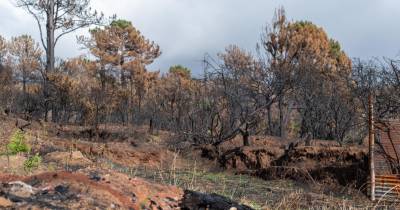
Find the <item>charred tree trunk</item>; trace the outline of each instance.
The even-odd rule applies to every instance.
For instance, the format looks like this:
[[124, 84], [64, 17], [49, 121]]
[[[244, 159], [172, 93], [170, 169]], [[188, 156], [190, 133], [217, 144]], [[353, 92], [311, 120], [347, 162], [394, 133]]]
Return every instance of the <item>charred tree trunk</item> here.
[[152, 117], [149, 121], [149, 133], [152, 134], [153, 134], [154, 129], [153, 125], [154, 127], [153, 123], [153, 119]]
[[279, 136], [283, 138], [286, 138], [286, 124], [285, 109], [284, 101], [283, 97], [280, 97], [278, 104], [279, 112]]
[[46, 68], [49, 72], [50, 71], [54, 70], [55, 62], [55, 55], [54, 51], [55, 37], [54, 38], [55, 27], [54, 16], [55, 14], [54, 7], [55, 9], [54, 0], [50, 0], [49, 3], [49, 7], [47, 11], [48, 12], [47, 17], [47, 23], [46, 27], [47, 31], [47, 41], [46, 60]]
[[267, 130], [268, 133], [266, 134], [270, 135], [274, 135], [274, 131], [272, 119], [272, 115], [271, 106], [268, 106], [267, 111], [268, 109], [267, 117], [268, 117], [267, 121], [268, 119], [268, 132]]
[[[47, 14], [46, 35], [47, 40], [46, 53], [46, 66], [43, 85], [44, 104], [45, 114], [45, 121], [49, 120], [48, 119], [49, 103], [50, 92], [49, 94], [48, 82], [47, 73], [53, 71], [55, 67], [55, 55], [54, 51], [55, 43], [55, 23], [54, 19], [55, 13], [55, 5], [54, 0], [50, 0], [48, 4]], [[55, 110], [52, 111], [55, 112]]]
[[311, 146], [312, 135], [309, 131], [306, 135], [305, 144], [305, 146]]
[[26, 113], [27, 109], [27, 92], [26, 87], [27, 79], [25, 73], [23, 73], [22, 84], [23, 82], [23, 94], [22, 98], [23, 102], [22, 100], [23, 104], [23, 112]]
[[250, 146], [250, 142], [249, 137], [250, 135], [248, 131], [246, 129], [245, 131], [241, 130], [240, 132], [242, 136], [243, 144], [243, 146]]

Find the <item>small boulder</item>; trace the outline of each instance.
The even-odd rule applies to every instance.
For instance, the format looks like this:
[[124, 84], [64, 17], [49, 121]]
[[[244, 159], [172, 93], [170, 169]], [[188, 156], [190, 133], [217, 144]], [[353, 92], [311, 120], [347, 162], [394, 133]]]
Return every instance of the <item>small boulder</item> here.
[[68, 193], [69, 189], [69, 187], [67, 186], [59, 185], [54, 188], [54, 189], [57, 193], [64, 194]]
[[204, 209], [226, 210], [226, 209], [233, 210], [253, 210], [249, 206], [243, 205], [240, 204], [220, 195], [214, 194], [206, 194], [198, 192], [187, 190], [186, 191], [185, 189], [183, 198], [181, 202], [181, 207], [184, 209], [201, 209], [206, 208]]
[[37, 191], [37, 189], [21, 181], [14, 181], [16, 182], [12, 182], [8, 183], [9, 187], [9, 194], [13, 194], [12, 195], [24, 198], [28, 198], [35, 194]]

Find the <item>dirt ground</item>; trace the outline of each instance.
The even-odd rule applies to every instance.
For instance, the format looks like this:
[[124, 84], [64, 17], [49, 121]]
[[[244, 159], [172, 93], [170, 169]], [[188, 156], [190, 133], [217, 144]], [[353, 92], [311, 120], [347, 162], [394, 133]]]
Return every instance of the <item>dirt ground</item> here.
[[[31, 147], [30, 154], [7, 155], [5, 148], [14, 131], [18, 129], [18, 124], [27, 123], [19, 119], [4, 119], [0, 121], [2, 127], [0, 157], [0, 207], [24, 209], [197, 209], [201, 208], [226, 209], [233, 207], [237, 209], [252, 209], [217, 194], [210, 194], [188, 190], [172, 184], [160, 183], [148, 181], [132, 173], [134, 167], [143, 167], [152, 170], [171, 169], [172, 164], [175, 169], [190, 168], [191, 162], [180, 156], [178, 151], [170, 150], [164, 140], [169, 138], [169, 133], [159, 132], [154, 135], [150, 135], [142, 128], [111, 126], [103, 128], [101, 137], [94, 137], [89, 128], [76, 126], [55, 126], [49, 123], [39, 122], [33, 122], [24, 128], [26, 141]], [[41, 158], [40, 166], [28, 171], [24, 166], [24, 162], [33, 154], [39, 154]], [[117, 165], [125, 169], [131, 168], [130, 172], [117, 170], [113, 165]]]
[[[10, 162], [3, 151], [12, 134], [22, 122], [15, 118], [2, 118], [0, 120], [0, 144], [2, 155], [0, 159], [0, 193], [0, 206], [12, 208], [55, 209], [130, 209], [199, 209], [203, 208], [216, 209], [228, 209], [233, 206], [239, 209], [330, 209], [340, 206], [344, 209], [367, 209], [374, 206], [364, 194], [366, 171], [366, 147], [358, 145], [341, 146], [333, 142], [313, 140], [311, 146], [307, 147], [297, 139], [281, 139], [273, 137], [257, 136], [251, 138], [251, 146], [242, 147], [240, 138], [224, 143], [217, 149], [212, 146], [195, 146], [183, 142], [177, 147], [176, 139], [172, 133], [160, 131], [150, 135], [145, 127], [103, 125], [98, 136], [90, 128], [81, 126], [56, 126], [50, 123], [33, 122], [25, 128], [28, 143], [32, 146], [31, 154], [38, 154], [43, 158], [40, 166], [31, 171], [26, 171], [23, 166], [29, 155], [25, 154], [10, 157]], [[32, 189], [25, 198], [15, 195], [15, 181], [24, 183]]]

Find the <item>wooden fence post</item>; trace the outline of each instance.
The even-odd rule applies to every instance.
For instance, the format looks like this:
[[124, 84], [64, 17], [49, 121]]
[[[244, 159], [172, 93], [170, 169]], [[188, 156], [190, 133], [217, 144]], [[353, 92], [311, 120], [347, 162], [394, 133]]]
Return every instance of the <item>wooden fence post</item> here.
[[373, 98], [372, 94], [370, 94], [368, 99], [369, 111], [369, 155], [370, 183], [370, 193], [371, 191], [370, 197], [371, 195], [370, 199], [373, 201], [375, 201], [375, 175], [374, 156], [374, 140], [375, 142], [374, 133], [375, 135], [374, 126], [373, 99]]

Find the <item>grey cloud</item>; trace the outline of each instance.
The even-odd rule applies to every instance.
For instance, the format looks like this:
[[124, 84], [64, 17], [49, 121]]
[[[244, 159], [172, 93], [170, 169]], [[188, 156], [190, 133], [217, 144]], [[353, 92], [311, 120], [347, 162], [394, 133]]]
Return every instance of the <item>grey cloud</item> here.
[[[202, 66], [200, 61], [205, 53], [214, 54], [221, 51], [229, 44], [236, 44], [248, 50], [253, 50], [259, 38], [263, 26], [272, 19], [275, 9], [281, 6], [285, 7], [289, 19], [296, 20], [309, 20], [324, 28], [328, 32], [329, 36], [340, 41], [345, 51], [352, 57], [368, 58], [374, 56], [386, 56], [393, 57], [399, 54], [400, 47], [397, 43], [400, 36], [400, 31], [397, 25], [400, 18], [400, 2], [395, 0], [332, 0], [328, 1], [314, 0], [254, 0], [250, 1], [238, 0], [92, 0], [93, 8], [103, 11], [106, 15], [116, 14], [121, 18], [130, 20], [145, 36], [159, 44], [163, 52], [162, 56], [151, 65], [149, 69], [166, 71], [173, 64], [182, 64], [192, 68], [195, 73], [202, 73]], [[14, 36], [24, 33], [32, 34], [38, 40], [38, 32], [32, 19], [23, 11], [11, 5], [12, 0], [1, 0], [0, 5], [0, 20], [1, 34], [7, 37]], [[86, 52], [80, 51], [75, 38], [76, 34], [72, 34], [63, 39], [57, 49], [57, 55], [61, 57], [72, 57]], [[78, 31], [78, 34], [85, 34], [87, 30]]]

